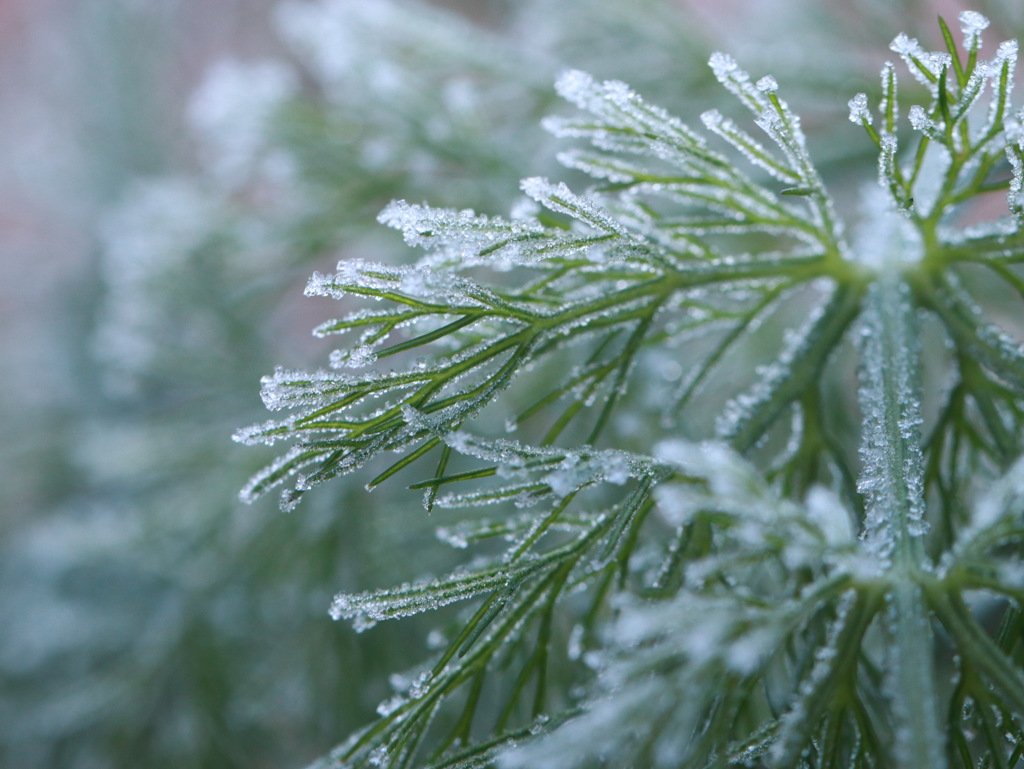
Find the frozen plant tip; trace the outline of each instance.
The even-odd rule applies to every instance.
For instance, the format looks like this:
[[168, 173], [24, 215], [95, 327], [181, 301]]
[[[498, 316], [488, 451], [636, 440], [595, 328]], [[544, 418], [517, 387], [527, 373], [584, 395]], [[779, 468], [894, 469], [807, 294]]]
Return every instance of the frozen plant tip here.
[[[314, 275], [307, 292], [368, 304], [318, 328], [317, 334], [353, 337], [328, 371], [280, 371], [263, 381], [266, 404], [290, 416], [238, 432], [243, 443], [294, 442], [293, 448], [249, 482], [247, 500], [283, 484], [287, 510], [318, 484], [345, 473], [368, 472], [369, 488], [400, 475], [443, 520], [443, 540], [479, 555], [447, 576], [336, 598], [331, 613], [364, 629], [380, 621], [467, 602], [455, 631], [415, 690], [389, 699], [379, 720], [341, 745], [317, 766], [460, 767], [960, 767], [1016, 765], [1024, 749], [1020, 541], [1024, 531], [1020, 438], [1024, 424], [1024, 355], [1013, 323], [1024, 300], [1021, 119], [1010, 106], [1017, 45], [1003, 42], [990, 60], [982, 54], [983, 16], [961, 14], [962, 45], [941, 21], [945, 51], [931, 52], [903, 34], [890, 45], [927, 99], [900, 112], [896, 67], [885, 64], [878, 95], [855, 94], [848, 113], [879, 151], [865, 167], [864, 208], [846, 228], [809, 152], [803, 129], [771, 75], [754, 80], [728, 55], [714, 54], [712, 72], [752, 116], [753, 130], [716, 110], [703, 114], [703, 134], [623, 85], [568, 71], [555, 88], [585, 114], [545, 120], [548, 130], [581, 145], [560, 157], [595, 180], [585, 193], [536, 177], [521, 183], [532, 213], [509, 218], [395, 202], [379, 218], [427, 253], [410, 267], [345, 260], [334, 275]], [[846, 380], [851, 361], [860, 369], [855, 398]]]

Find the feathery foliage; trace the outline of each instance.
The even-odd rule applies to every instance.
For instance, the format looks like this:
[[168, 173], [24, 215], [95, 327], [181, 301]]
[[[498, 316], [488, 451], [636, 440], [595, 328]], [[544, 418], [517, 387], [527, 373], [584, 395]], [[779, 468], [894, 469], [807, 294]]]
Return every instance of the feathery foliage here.
[[[932, 767], [1015, 766], [1024, 751], [1020, 536], [1023, 463], [1020, 458], [1024, 357], [1012, 319], [1024, 292], [1018, 265], [1024, 258], [1024, 117], [1010, 106], [1017, 43], [1002, 43], [991, 59], [981, 52], [982, 15], [961, 13], [961, 44], [942, 21], [946, 51], [930, 52], [903, 34], [890, 45], [919, 86], [903, 121], [894, 64], [883, 66], [879, 97], [853, 96], [849, 116], [878, 148], [877, 182], [866, 183], [856, 224], [847, 231], [811, 157], [801, 125], [770, 75], [754, 80], [724, 53], [710, 59], [715, 77], [752, 116], [757, 136], [738, 118], [706, 111], [698, 131], [619, 83], [568, 71], [556, 88], [580, 115], [547, 119], [547, 129], [580, 145], [559, 159], [594, 180], [585, 194], [538, 177], [522, 181], [523, 202], [506, 218], [395, 201], [379, 217], [426, 254], [409, 267], [346, 259], [334, 274], [312, 276], [306, 294], [337, 298], [347, 310], [315, 333], [350, 338], [324, 371], [279, 370], [263, 380], [263, 401], [288, 416], [238, 431], [239, 442], [293, 444], [242, 491], [248, 501], [282, 485], [282, 508], [290, 511], [315, 486], [347, 473], [365, 473], [369, 488], [403, 477], [446, 522], [441, 538], [476, 555], [443, 577], [334, 598], [331, 614], [364, 630], [375, 623], [469, 602], [464, 614], [445, 613], [452, 630], [441, 651], [381, 706], [379, 718], [324, 758], [317, 766], [460, 767]], [[988, 221], [994, 196], [1005, 214]]]

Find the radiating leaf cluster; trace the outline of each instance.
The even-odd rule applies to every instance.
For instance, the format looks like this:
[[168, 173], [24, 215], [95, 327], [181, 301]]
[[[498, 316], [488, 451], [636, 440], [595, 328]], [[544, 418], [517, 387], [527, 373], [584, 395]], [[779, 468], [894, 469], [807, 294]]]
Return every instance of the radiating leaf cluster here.
[[[381, 717], [323, 759], [320, 766], [541, 767], [805, 767], [1014, 766], [1021, 757], [1022, 675], [1019, 443], [1024, 354], [990, 293], [1024, 301], [1019, 273], [1024, 139], [1009, 102], [1017, 47], [1004, 42], [990, 61], [980, 55], [984, 17], [961, 13], [962, 47], [942, 22], [946, 51], [934, 53], [902, 34], [890, 46], [931, 100], [900, 115], [894, 65], [882, 68], [877, 125], [866, 93], [850, 100], [850, 115], [880, 150], [876, 183], [867, 184], [861, 221], [848, 234], [810, 156], [800, 122], [769, 75], [755, 81], [723, 53], [710, 58], [715, 77], [752, 115], [759, 136], [715, 110], [702, 115], [703, 133], [647, 102], [625, 85], [568, 71], [556, 89], [583, 114], [546, 120], [549, 131], [584, 144], [560, 159], [595, 180], [586, 194], [537, 177], [522, 181], [524, 200], [510, 219], [395, 201], [379, 217], [426, 254], [410, 267], [344, 260], [333, 275], [313, 275], [306, 293], [337, 298], [348, 311], [316, 332], [351, 339], [320, 372], [280, 371], [262, 381], [265, 404], [289, 415], [237, 433], [246, 443], [293, 443], [242, 492], [250, 500], [282, 484], [284, 510], [325, 480], [358, 470], [370, 473], [369, 488], [395, 475], [413, 476], [429, 510], [462, 512], [441, 538], [477, 556], [446, 576], [335, 598], [331, 612], [358, 627], [471, 601], [440, 655], [380, 710]], [[676, 364], [655, 410], [638, 395], [666, 362]], [[842, 369], [854, 356], [860, 365], [855, 400], [843, 388]], [[984, 224], [990, 192], [1006, 193], [1003, 217]], [[503, 416], [515, 437], [493, 437]], [[998, 634], [985, 629], [985, 614], [999, 619]]]

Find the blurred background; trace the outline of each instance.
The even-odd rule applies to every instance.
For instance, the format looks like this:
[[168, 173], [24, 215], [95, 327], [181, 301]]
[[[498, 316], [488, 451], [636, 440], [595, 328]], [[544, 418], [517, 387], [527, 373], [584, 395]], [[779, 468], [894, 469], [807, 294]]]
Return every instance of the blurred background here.
[[[275, 367], [323, 367], [332, 346], [308, 333], [314, 325], [345, 312], [333, 301], [301, 297], [307, 276], [347, 256], [399, 261], [413, 259], [398, 235], [377, 225], [375, 215], [392, 197], [505, 214], [518, 198], [518, 178], [540, 174], [575, 179], [556, 167], [556, 144], [538, 127], [542, 115], [561, 110], [550, 84], [566, 66], [625, 81], [691, 123], [706, 109], [728, 103], [704, 65], [712, 49], [731, 51], [755, 76], [771, 72], [800, 113], [818, 159], [842, 204], [875, 169], [869, 146], [846, 120], [848, 97], [874, 91], [889, 39], [904, 30], [937, 47], [936, 13], [953, 22], [962, 4], [921, 0], [467, 0], [433, 3], [390, 0], [0, 0], [0, 426], [0, 767], [301, 767], [370, 719], [400, 674], [428, 654], [429, 622], [409, 621], [359, 634], [327, 617], [330, 596], [422, 577], [450, 563], [416, 494], [386, 485], [368, 497], [359, 478], [317, 491], [294, 515], [280, 514], [272, 498], [244, 508], [236, 492], [272, 454], [232, 444], [232, 431], [265, 418], [258, 379]], [[993, 19], [989, 42], [1021, 34], [1024, 5], [1013, 0], [980, 0], [973, 7]]]

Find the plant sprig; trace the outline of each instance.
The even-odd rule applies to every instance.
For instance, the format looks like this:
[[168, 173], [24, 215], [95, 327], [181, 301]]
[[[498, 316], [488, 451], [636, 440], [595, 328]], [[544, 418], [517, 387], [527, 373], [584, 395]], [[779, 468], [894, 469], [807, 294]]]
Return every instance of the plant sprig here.
[[[444, 527], [446, 542], [488, 552], [447, 577], [335, 598], [333, 613], [365, 629], [376, 622], [475, 600], [448, 644], [412, 688], [385, 704], [380, 719], [323, 759], [321, 766], [571, 767], [596, 766], [974, 766], [975, 758], [1009, 767], [1021, 758], [1024, 679], [1020, 647], [1021, 435], [1024, 351], [984, 298], [992, 286], [1022, 302], [1024, 281], [1020, 274], [1024, 140], [1010, 104], [1017, 46], [1004, 42], [990, 61], [980, 55], [984, 18], [968, 11], [960, 16], [963, 55], [943, 21], [944, 52], [929, 52], [903, 34], [890, 46], [932, 100], [900, 117], [896, 67], [883, 67], [877, 129], [866, 93], [850, 99], [850, 117], [879, 149], [877, 183], [867, 187], [861, 225], [849, 237], [811, 157], [800, 124], [769, 75], [755, 81], [729, 56], [711, 57], [715, 77], [751, 112], [768, 145], [716, 110], [701, 116], [706, 130], [733, 153], [723, 155], [701, 134], [620, 84], [569, 71], [556, 88], [585, 115], [545, 121], [554, 134], [590, 144], [560, 157], [597, 182], [586, 195], [536, 177], [521, 184], [527, 200], [510, 219], [394, 202], [379, 217], [427, 254], [411, 267], [344, 261], [333, 275], [314, 275], [306, 293], [385, 303], [321, 325], [318, 334], [359, 336], [332, 357], [333, 370], [276, 373], [264, 380], [264, 401], [292, 415], [238, 432], [243, 442], [298, 441], [242, 492], [249, 500], [285, 482], [284, 509], [322, 481], [373, 465], [371, 487], [436, 457], [415, 482], [429, 510], [491, 508], [499, 515]], [[1008, 215], [993, 223], [961, 225], [985, 195], [1006, 190]], [[666, 361], [675, 364], [655, 415], [638, 391]], [[837, 373], [854, 356], [860, 367], [857, 404], [837, 400]], [[980, 591], [996, 603], [1003, 625], [997, 638], [986, 632], [971, 603]], [[940, 680], [938, 628], [957, 655], [954, 683]], [[591, 683], [580, 696], [558, 696], [554, 676]], [[518, 439], [488, 438], [502, 409]], [[841, 409], [860, 409], [862, 430], [843, 424]], [[639, 419], [641, 439], [630, 436], [623, 414]]]

